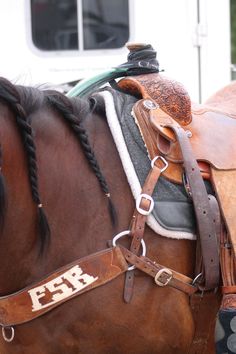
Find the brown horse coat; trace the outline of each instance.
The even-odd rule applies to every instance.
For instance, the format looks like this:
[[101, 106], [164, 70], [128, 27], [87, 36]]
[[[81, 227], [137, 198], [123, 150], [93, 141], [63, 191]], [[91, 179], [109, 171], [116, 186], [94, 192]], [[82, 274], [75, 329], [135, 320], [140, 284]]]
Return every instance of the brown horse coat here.
[[[120, 160], [104, 117], [96, 114], [87, 114], [84, 124], [89, 136], [89, 140], [107, 182], [118, 217], [116, 229], [112, 226], [107, 207], [107, 199], [104, 195], [75, 135], [65, 122], [62, 114], [45, 103], [46, 93], [35, 92], [35, 102], [30, 102], [32, 106], [27, 116], [32, 126], [37, 155], [39, 191], [51, 231], [51, 242], [41, 257], [39, 253], [37, 226], [37, 207], [33, 201], [29, 182], [27, 160], [23, 146], [20, 132], [15, 119], [15, 113], [5, 100], [0, 101], [0, 142], [2, 150], [2, 172], [4, 176], [7, 202], [5, 221], [0, 240], [0, 292], [1, 296], [17, 291], [67, 263], [107, 247], [107, 243], [115, 234], [128, 228], [134, 208], [134, 202], [121, 166]], [[16, 327], [14, 341], [7, 344], [0, 335], [0, 354], [115, 354], [188, 353], [194, 334], [194, 323], [187, 295], [172, 288], [160, 288], [155, 285], [152, 279], [136, 270], [134, 293], [131, 304], [126, 304], [123, 300], [124, 275], [105, 285], [74, 298], [43, 316], [30, 322]], [[147, 227], [145, 235], [148, 255], [151, 259], [189, 276], [193, 276], [195, 253], [195, 245], [193, 241], [161, 238]], [[21, 101], [27, 112], [26, 102], [31, 99], [26, 90]], [[77, 99], [73, 105], [78, 106], [79, 116], [82, 109], [86, 104]]]

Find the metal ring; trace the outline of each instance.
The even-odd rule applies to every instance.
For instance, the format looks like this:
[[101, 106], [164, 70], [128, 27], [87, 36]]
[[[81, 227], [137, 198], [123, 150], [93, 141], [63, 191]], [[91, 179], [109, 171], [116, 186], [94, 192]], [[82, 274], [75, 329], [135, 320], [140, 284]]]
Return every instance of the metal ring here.
[[161, 172], [164, 172], [168, 167], [168, 163], [164, 157], [162, 156], [157, 156], [151, 161], [151, 165], [153, 169], [155, 162], [156, 161], [159, 159], [161, 159], [161, 160], [164, 164], [165, 165], [161, 170]]
[[202, 272], [200, 273], [193, 279], [192, 284], [192, 285], [196, 285], [195, 284], [202, 275]]
[[[142, 255], [143, 257], [146, 256], [146, 245], [144, 240], [142, 238], [141, 242], [142, 248]], [[133, 266], [129, 266], [127, 270], [128, 271], [134, 270], [136, 267], [135, 265], [131, 265]]]
[[[117, 246], [116, 245], [116, 241], [120, 238], [129, 234], [130, 234], [130, 230], [126, 230], [124, 231], [123, 231], [119, 233], [113, 238], [112, 243], [113, 247]], [[141, 240], [142, 250], [142, 255], [143, 257], [146, 256], [146, 245], [143, 239]], [[127, 270], [128, 271], [134, 270], [136, 268], [135, 265], [131, 265], [133, 266], [129, 266]]]
[[123, 231], [119, 233], [115, 236], [114, 237], [112, 241], [112, 244], [114, 248], [116, 245], [116, 241], [120, 238], [126, 235], [129, 235], [131, 231], [130, 230], [127, 230]]
[[[11, 327], [6, 327], [2, 326], [2, 334], [3, 338], [6, 342], [10, 342], [13, 341], [15, 333], [14, 330], [14, 328], [10, 326]], [[9, 338], [6, 334], [6, 329], [11, 331], [11, 334]]]

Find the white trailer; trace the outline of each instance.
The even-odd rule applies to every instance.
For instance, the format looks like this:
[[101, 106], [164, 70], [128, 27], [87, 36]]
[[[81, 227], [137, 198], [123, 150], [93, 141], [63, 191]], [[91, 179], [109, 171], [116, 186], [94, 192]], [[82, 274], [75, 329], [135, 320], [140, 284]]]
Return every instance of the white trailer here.
[[17, 83], [33, 85], [48, 83], [56, 85], [79, 80], [120, 64], [126, 61], [127, 51], [124, 44], [128, 41], [150, 43], [156, 50], [161, 69], [165, 69], [165, 74], [183, 83], [194, 101], [203, 101], [218, 89], [230, 82], [230, 21], [229, 0], [50, 0], [9, 0], [0, 2], [0, 44], [1, 48], [0, 67], [0, 75], [4, 76]]

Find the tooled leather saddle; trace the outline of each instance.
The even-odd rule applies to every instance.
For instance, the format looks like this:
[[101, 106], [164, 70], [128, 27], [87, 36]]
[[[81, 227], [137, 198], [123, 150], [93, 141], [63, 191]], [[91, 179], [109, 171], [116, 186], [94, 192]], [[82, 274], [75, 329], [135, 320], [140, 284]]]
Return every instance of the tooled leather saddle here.
[[[158, 73], [125, 78], [119, 81], [119, 88], [141, 98], [134, 106], [132, 113], [138, 126], [146, 146], [151, 160], [158, 155], [164, 156], [170, 165], [162, 174], [172, 182], [183, 183], [184, 167], [188, 162], [189, 154], [194, 156], [203, 178], [211, 181], [219, 204], [226, 231], [223, 236], [219, 236], [221, 245], [221, 264], [225, 293], [235, 292], [234, 265], [234, 260], [236, 253], [236, 203], [234, 189], [234, 185], [236, 178], [236, 147], [235, 143], [236, 135], [236, 82], [232, 83], [224, 88], [208, 99], [204, 105], [192, 104], [188, 94], [181, 84], [167, 78]], [[205, 255], [205, 263], [211, 256], [208, 251], [201, 250]], [[180, 139], [184, 138], [188, 143], [181, 147]], [[191, 196], [192, 192], [188, 185], [189, 181], [184, 178]], [[182, 138], [177, 137], [181, 130]], [[224, 248], [225, 243], [229, 245], [228, 249]], [[210, 260], [206, 267], [212, 266]], [[206, 243], [202, 243], [201, 248], [205, 247]]]

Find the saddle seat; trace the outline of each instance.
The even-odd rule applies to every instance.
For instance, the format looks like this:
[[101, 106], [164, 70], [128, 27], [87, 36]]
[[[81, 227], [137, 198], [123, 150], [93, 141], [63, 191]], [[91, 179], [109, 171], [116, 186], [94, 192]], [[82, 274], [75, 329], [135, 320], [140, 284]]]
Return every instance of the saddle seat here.
[[158, 73], [143, 75], [125, 78], [119, 81], [118, 85], [122, 89], [136, 95], [139, 95], [142, 99], [135, 104], [133, 111], [135, 118], [145, 142], [149, 155], [151, 159], [160, 154], [165, 156], [169, 163], [169, 167], [164, 173], [167, 178], [178, 183], [182, 183], [182, 156], [173, 131], [167, 127], [175, 124], [180, 125], [187, 133], [191, 143], [195, 158], [199, 163], [200, 169], [204, 177], [209, 178], [209, 165], [218, 170], [232, 170], [236, 169], [236, 159], [231, 158], [236, 155], [236, 114], [236, 83], [234, 82], [219, 91], [208, 100], [205, 105], [192, 104], [188, 94], [181, 84], [167, 78]]

